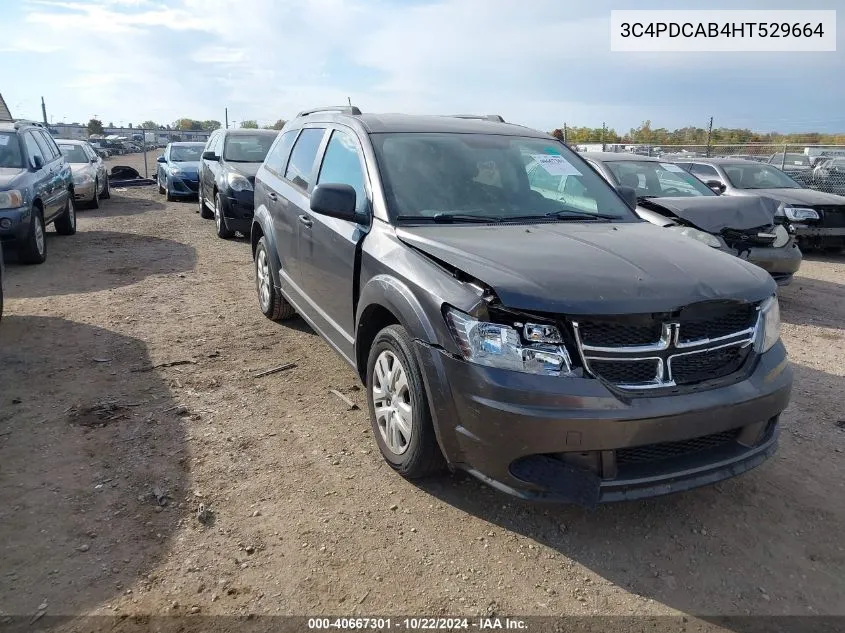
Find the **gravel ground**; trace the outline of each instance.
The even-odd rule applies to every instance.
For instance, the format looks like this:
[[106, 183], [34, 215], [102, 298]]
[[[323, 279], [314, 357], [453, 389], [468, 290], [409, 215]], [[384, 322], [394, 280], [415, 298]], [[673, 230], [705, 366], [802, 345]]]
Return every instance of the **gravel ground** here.
[[[243, 239], [220, 241], [192, 201], [168, 203], [151, 187], [115, 191], [100, 209], [79, 212], [79, 232], [71, 238], [48, 233], [48, 263], [26, 268], [7, 255], [6, 310], [0, 334], [0, 614], [413, 614], [428, 615], [539, 614], [845, 614], [845, 396], [845, 281], [845, 257], [807, 256], [794, 284], [781, 292], [783, 335], [797, 374], [793, 399], [784, 416], [780, 451], [768, 463], [743, 476], [708, 488], [654, 500], [601, 507], [597, 510], [519, 503], [459, 473], [416, 484], [400, 479], [381, 459], [369, 430], [365, 399], [354, 373], [304, 323], [276, 324], [264, 318], [257, 306], [249, 247]], [[294, 361], [297, 368], [256, 379], [254, 372]], [[330, 391], [337, 388], [359, 406], [353, 411]], [[143, 166], [136, 155], [111, 162]]]

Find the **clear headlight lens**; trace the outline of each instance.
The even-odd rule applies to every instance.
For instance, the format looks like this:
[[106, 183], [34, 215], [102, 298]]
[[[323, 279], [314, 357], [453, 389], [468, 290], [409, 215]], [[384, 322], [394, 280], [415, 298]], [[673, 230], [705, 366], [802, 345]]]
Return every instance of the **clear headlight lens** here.
[[681, 234], [696, 240], [714, 248], [721, 248], [721, 241], [715, 236], [695, 228], [678, 225], [675, 225], [668, 228], [676, 231]]
[[760, 328], [755, 345], [756, 351], [760, 353], [764, 353], [773, 347], [780, 337], [780, 319], [779, 304], [776, 296], [772, 296], [764, 302], [760, 309], [761, 313], [761, 319]]
[[773, 244], [774, 247], [782, 247], [786, 245], [789, 241], [790, 237], [788, 230], [782, 225], [777, 225], [774, 230], [776, 238]]
[[17, 208], [23, 206], [23, 196], [21, 190], [9, 190], [5, 191], [0, 191], [0, 209], [8, 209]]
[[519, 332], [513, 327], [479, 320], [453, 308], [447, 308], [445, 315], [446, 321], [465, 360], [485, 366], [536, 374], [555, 376], [573, 376], [569, 354], [561, 343], [562, 337], [556, 327], [543, 324], [525, 324], [524, 333], [527, 339], [538, 342], [523, 342]]
[[247, 178], [235, 173], [229, 173], [227, 176], [227, 181], [232, 190], [237, 191], [252, 191], [253, 187]]
[[73, 174], [73, 182], [78, 185], [85, 184], [93, 181], [93, 178], [90, 173], [86, 172], [77, 173]]
[[815, 220], [820, 219], [817, 211], [811, 208], [789, 207], [785, 207], [783, 210], [787, 219], [794, 221]]
[[181, 174], [182, 170], [178, 167], [176, 166], [172, 166], [170, 170], [172, 176], [173, 175], [177, 175]]

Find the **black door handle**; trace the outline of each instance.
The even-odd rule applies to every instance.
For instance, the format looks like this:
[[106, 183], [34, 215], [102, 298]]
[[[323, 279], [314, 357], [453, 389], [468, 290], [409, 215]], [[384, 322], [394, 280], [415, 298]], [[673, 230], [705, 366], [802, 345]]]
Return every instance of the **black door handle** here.
[[270, 192], [268, 193], [268, 197], [270, 200], [277, 201], [278, 199], [278, 197], [276, 193], [274, 192]]
[[304, 225], [309, 228], [313, 225], [313, 221], [306, 215], [299, 215], [298, 217], [300, 222]]

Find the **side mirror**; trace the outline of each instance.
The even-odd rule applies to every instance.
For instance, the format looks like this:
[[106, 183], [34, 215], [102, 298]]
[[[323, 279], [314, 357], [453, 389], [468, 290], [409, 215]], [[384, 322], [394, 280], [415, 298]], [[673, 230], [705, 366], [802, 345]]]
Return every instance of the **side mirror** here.
[[33, 167], [35, 171], [42, 169], [44, 165], [43, 159], [40, 155], [37, 155], [33, 156], [32, 161]]
[[157, 163], [166, 163], [166, 160], [164, 156], [160, 156], [156, 158]]
[[717, 194], [722, 194], [726, 189], [725, 185], [721, 182], [717, 180], [709, 180], [704, 184], [709, 188]]
[[219, 157], [212, 151], [204, 151], [202, 155], [202, 159], [204, 160], [219, 161]]
[[635, 210], [637, 207], [637, 197], [636, 190], [631, 187], [621, 186], [617, 189], [618, 192], [632, 210]]
[[352, 186], [345, 184], [320, 184], [311, 192], [310, 209], [316, 213], [332, 217], [355, 222], [359, 222], [363, 219], [356, 211], [356, 192]]
[[90, 159], [90, 163], [95, 164], [93, 163], [97, 163], [97, 157], [95, 157]]

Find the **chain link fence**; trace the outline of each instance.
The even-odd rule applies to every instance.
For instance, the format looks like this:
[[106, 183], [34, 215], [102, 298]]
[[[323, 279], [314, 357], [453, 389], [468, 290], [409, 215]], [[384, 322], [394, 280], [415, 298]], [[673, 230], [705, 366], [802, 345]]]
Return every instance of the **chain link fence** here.
[[845, 145], [771, 144], [752, 143], [727, 145], [723, 144], [653, 145], [646, 144], [572, 143], [572, 147], [579, 151], [624, 152], [679, 161], [704, 157], [749, 160], [773, 165], [786, 173], [804, 187], [845, 196]]

